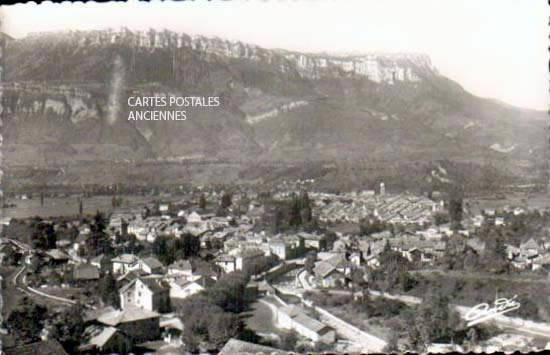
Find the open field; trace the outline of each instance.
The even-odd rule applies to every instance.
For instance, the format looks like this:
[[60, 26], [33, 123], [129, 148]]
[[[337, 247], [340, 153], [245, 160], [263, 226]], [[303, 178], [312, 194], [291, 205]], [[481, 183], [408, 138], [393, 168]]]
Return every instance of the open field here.
[[[3, 217], [22, 218], [26, 218], [35, 216], [48, 217], [76, 215], [79, 209], [77, 197], [64, 197], [46, 198], [43, 205], [40, 204], [40, 199], [16, 200], [12, 200], [6, 201], [15, 203], [17, 207], [3, 209]], [[85, 198], [83, 204], [83, 210], [84, 214], [94, 214], [97, 210], [105, 212], [110, 212], [113, 210], [112, 205], [112, 196], [93, 196], [95, 197]], [[153, 198], [146, 196], [126, 196], [121, 196], [124, 201], [127, 201], [129, 205], [134, 207], [146, 203]]]

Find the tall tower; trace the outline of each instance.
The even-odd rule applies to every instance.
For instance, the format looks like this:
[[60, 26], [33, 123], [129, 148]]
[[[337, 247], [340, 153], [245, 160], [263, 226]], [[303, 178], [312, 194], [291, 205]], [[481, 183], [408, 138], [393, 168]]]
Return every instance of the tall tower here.
[[384, 196], [385, 194], [385, 186], [384, 182], [381, 182], [380, 185], [380, 196]]

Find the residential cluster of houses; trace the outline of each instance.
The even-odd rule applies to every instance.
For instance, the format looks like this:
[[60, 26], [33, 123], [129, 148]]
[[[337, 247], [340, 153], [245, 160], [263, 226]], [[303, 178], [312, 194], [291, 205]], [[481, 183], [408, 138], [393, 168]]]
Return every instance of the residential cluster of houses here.
[[535, 238], [531, 238], [525, 242], [520, 244], [519, 247], [508, 245], [506, 247], [507, 256], [513, 266], [519, 269], [530, 270], [542, 270], [550, 273], [550, 240], [536, 240]]
[[393, 224], [412, 224], [427, 225], [431, 223], [433, 214], [442, 208], [442, 204], [421, 196], [415, 196], [407, 193], [394, 195], [390, 195], [382, 194], [376, 195], [374, 190], [367, 190], [367, 191], [347, 193], [338, 195], [325, 193], [314, 193], [310, 194], [310, 198], [314, 200], [314, 213], [319, 216], [319, 220], [323, 222], [334, 223], [359, 223], [361, 220], [370, 216], [374, 216], [382, 221]]
[[148, 346], [148, 342], [154, 342], [178, 346], [182, 344], [182, 336], [183, 327], [181, 320], [170, 313], [172, 309], [171, 305], [174, 300], [186, 298], [203, 290], [215, 284], [217, 278], [214, 270], [204, 270], [198, 271], [190, 260], [179, 260], [166, 267], [153, 257], [142, 258], [131, 254], [123, 254], [111, 259], [111, 267], [117, 281], [120, 303], [119, 309], [108, 307], [103, 310], [96, 311], [94, 316], [90, 318], [92, 322], [83, 335], [86, 340], [82, 346], [82, 350], [88, 350], [116, 352], [126, 353], [125, 349]]

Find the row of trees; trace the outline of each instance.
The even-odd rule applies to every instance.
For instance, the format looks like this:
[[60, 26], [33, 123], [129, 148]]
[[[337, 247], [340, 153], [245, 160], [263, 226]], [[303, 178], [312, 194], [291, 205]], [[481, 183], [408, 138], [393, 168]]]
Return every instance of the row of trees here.
[[307, 229], [316, 227], [316, 221], [313, 217], [311, 203], [307, 192], [303, 191], [299, 196], [297, 195], [292, 196], [289, 200], [281, 202], [279, 201], [269, 201], [274, 207], [270, 217], [272, 221], [268, 221], [274, 234], [279, 233], [287, 229], [295, 229], [302, 228]]

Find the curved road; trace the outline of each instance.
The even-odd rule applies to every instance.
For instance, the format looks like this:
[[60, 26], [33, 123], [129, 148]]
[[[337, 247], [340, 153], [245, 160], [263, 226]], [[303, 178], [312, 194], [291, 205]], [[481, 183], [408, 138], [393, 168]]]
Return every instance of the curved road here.
[[76, 301], [68, 299], [61, 297], [50, 295], [41, 291], [39, 291], [31, 287], [26, 284], [26, 275], [24, 275], [24, 271], [26, 270], [26, 266], [22, 266], [20, 270], [15, 273], [12, 277], [11, 282], [19, 291], [28, 295], [37, 295], [58, 302], [65, 304], [69, 304], [73, 305], [77, 303]]

